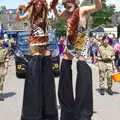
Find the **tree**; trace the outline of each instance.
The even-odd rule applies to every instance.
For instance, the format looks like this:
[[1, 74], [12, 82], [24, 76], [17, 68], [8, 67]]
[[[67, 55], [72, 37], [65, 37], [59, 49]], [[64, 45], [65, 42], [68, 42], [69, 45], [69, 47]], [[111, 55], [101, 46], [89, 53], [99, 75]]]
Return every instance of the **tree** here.
[[112, 22], [112, 15], [113, 15], [115, 10], [115, 6], [114, 5], [110, 5], [108, 6], [104, 3], [107, 1], [103, 0], [102, 0], [103, 6], [104, 8], [101, 10], [93, 14], [92, 15], [93, 22], [92, 26], [93, 28], [98, 26], [102, 24], [106, 24], [104, 25], [108, 24], [111, 24]]
[[6, 6], [2, 5], [4, 6], [0, 6], [0, 14], [4, 14], [6, 11]]
[[56, 18], [55, 26], [54, 24], [56, 31], [56, 33], [58, 37], [65, 36], [66, 36], [67, 27], [65, 18], [58, 18], [57, 20]]

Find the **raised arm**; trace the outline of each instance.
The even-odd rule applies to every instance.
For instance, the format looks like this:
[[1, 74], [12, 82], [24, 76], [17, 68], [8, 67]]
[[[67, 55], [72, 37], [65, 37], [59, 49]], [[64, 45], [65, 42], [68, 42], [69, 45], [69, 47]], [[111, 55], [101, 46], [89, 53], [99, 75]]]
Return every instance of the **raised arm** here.
[[95, 0], [95, 5], [85, 6], [84, 6], [79, 9], [83, 11], [83, 13], [88, 14], [90, 14], [100, 10], [103, 8], [101, 0]]
[[32, 6], [28, 9], [30, 10], [25, 11], [24, 15], [21, 15], [21, 11], [22, 11], [19, 6], [19, 9], [18, 7], [17, 14], [17, 19], [18, 21], [23, 20], [29, 18], [32, 12], [33, 7]]

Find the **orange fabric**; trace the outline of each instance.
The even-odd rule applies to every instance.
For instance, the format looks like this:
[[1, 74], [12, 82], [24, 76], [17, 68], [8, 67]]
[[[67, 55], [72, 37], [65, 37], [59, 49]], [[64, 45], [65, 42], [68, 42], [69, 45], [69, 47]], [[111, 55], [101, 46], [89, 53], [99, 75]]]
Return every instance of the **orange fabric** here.
[[120, 82], [120, 73], [117, 73], [112, 75], [112, 80], [116, 82]]

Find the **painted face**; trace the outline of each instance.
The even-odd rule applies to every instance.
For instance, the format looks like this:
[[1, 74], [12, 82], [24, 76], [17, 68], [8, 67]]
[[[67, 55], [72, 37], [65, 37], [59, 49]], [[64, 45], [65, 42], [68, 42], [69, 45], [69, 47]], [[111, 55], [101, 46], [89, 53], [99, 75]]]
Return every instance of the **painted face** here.
[[36, 11], [36, 12], [40, 12], [42, 8], [44, 1], [45, 0], [36, 0], [34, 3]]
[[65, 7], [67, 11], [72, 12], [75, 8], [75, 4], [71, 2], [66, 2], [65, 4], [64, 2], [64, 7]]

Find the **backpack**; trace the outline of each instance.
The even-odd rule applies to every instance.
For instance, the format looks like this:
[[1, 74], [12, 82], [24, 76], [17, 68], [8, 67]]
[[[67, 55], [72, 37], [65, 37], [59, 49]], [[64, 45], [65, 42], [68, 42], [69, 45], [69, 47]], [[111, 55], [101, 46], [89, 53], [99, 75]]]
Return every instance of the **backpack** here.
[[6, 53], [6, 49], [2, 48], [0, 48], [0, 63], [6, 62], [5, 61]]

